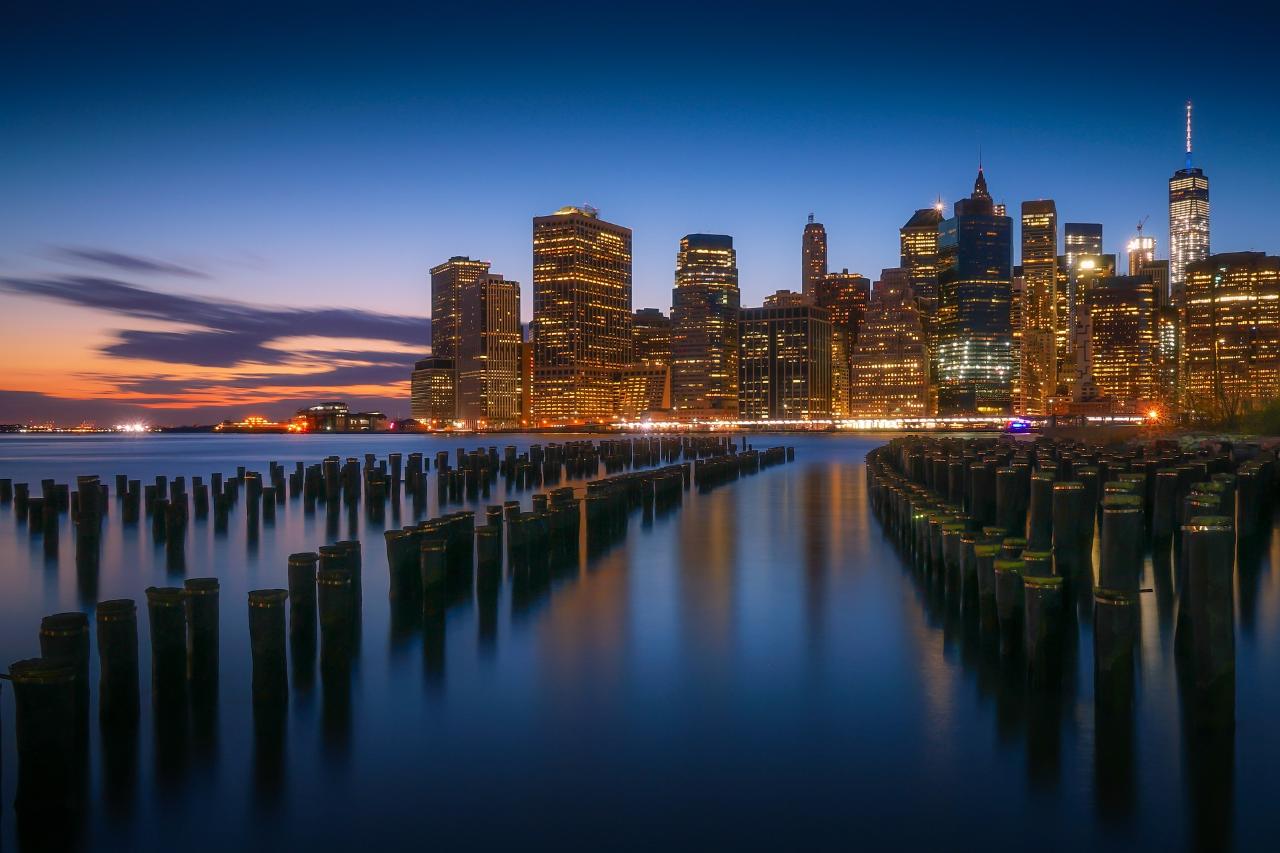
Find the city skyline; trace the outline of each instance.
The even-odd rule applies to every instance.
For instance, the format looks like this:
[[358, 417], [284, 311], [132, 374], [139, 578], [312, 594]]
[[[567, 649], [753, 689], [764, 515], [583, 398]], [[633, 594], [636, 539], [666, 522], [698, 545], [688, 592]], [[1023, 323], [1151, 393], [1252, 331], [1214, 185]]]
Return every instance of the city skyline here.
[[[2, 60], [11, 154], [0, 167], [10, 202], [0, 213], [0, 284], [10, 345], [0, 360], [0, 420], [146, 417], [160, 423], [209, 422], [253, 409], [282, 416], [308, 401], [339, 396], [362, 408], [408, 409], [407, 371], [427, 353], [428, 269], [454, 256], [474, 257], [523, 287], [523, 321], [533, 310], [529, 219], [567, 205], [592, 204], [634, 233], [633, 308], [670, 308], [673, 251], [685, 233], [733, 236], [744, 308], [781, 288], [798, 290], [799, 237], [809, 213], [826, 226], [828, 266], [875, 278], [899, 259], [899, 227], [918, 209], [964, 197], [979, 156], [1011, 213], [1025, 200], [1054, 199], [1060, 220], [1103, 223], [1106, 252], [1121, 255], [1142, 217], [1166, 259], [1169, 176], [1183, 165], [1182, 108], [1195, 102], [1195, 164], [1213, 179], [1213, 251], [1273, 250], [1267, 208], [1280, 188], [1273, 162], [1276, 119], [1255, 109], [1267, 90], [1248, 45], [1263, 29], [1223, 19], [1197, 42], [1197, 63], [1155, 55], [1140, 100], [1118, 96], [1134, 84], [1129, 63], [1104, 56], [1088, 68], [1052, 59], [1050, 73], [1105, 94], [1085, 122], [1057, 104], [1028, 102], [1020, 57], [997, 55], [994, 67], [1006, 85], [996, 94], [936, 96], [948, 49], [977, 34], [991, 45], [1034, 24], [930, 9], [933, 26], [916, 27], [904, 12], [818, 9], [833, 26], [856, 23], [866, 37], [857, 55], [813, 51], [799, 21], [762, 20], [750, 10], [684, 10], [679, 33], [666, 26], [674, 10], [657, 5], [632, 18], [621, 41], [592, 40], [623, 20], [612, 12], [584, 29], [557, 30], [565, 11], [540, 18], [518, 10], [485, 33], [501, 63], [460, 63], [462, 43], [419, 55], [413, 40], [427, 22], [406, 20], [402, 33], [319, 14], [298, 34], [288, 16], [265, 15], [254, 29], [125, 8], [60, 20], [18, 17], [9, 29]], [[567, 91], [519, 74], [520, 62], [548, 68], [567, 55], [592, 72]], [[292, 333], [307, 316], [350, 323], [359, 335]], [[1115, 24], [1155, 43], [1175, 22], [1155, 19]], [[1054, 37], [1065, 43], [1085, 31], [1082, 22], [1055, 20]], [[463, 12], [431, 19], [431, 30], [474, 24]], [[545, 37], [536, 51], [503, 56], [531, 32]], [[940, 60], [929, 68], [900, 62], [906, 48]], [[70, 58], [55, 70], [47, 62], [53, 54]], [[711, 31], [733, 36], [707, 45]], [[661, 42], [666, 59], [645, 52]], [[574, 152], [564, 141], [591, 139]]]

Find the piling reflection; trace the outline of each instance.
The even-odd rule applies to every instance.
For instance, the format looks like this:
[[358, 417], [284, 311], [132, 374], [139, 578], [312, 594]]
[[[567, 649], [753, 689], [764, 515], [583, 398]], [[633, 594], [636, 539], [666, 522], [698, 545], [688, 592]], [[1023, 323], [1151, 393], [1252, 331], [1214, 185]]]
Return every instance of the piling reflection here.
[[[1091, 627], [1094, 707], [1094, 796], [1099, 819], [1111, 827], [1133, 823], [1137, 798], [1134, 735], [1142, 592], [1155, 592], [1152, 610], [1164, 646], [1172, 633], [1193, 804], [1192, 837], [1197, 849], [1222, 849], [1231, 839], [1235, 670], [1234, 623], [1236, 556], [1240, 555], [1241, 613], [1255, 538], [1271, 497], [1256, 485], [1271, 481], [1274, 458], [1234, 455], [1229, 447], [1207, 447], [1190, 460], [1169, 444], [1106, 452], [1069, 443], [907, 439], [896, 441], [868, 456], [868, 481], [875, 511], [903, 553], [927, 610], [943, 618], [943, 644], [951, 643], [958, 609], [963, 663], [979, 668], [979, 689], [997, 685], [997, 729], [1003, 733], [1021, 726], [1025, 715], [1029, 777], [1033, 785], [1057, 786], [1063, 719], [1073, 702], [1079, 626]], [[1148, 551], [1152, 589], [1139, 588]], [[972, 570], [976, 595], [966, 595], [965, 577]], [[1091, 521], [1100, 518], [1095, 551]], [[1069, 474], [1080, 482], [1055, 482], [1053, 478]], [[995, 660], [1000, 670], [995, 678], [985, 672]], [[1053, 542], [1053, 551], [1036, 551], [1045, 540]], [[993, 509], [990, 469], [996, 469]], [[1002, 527], [985, 525], [993, 512]], [[1008, 536], [1025, 531], [1034, 542]], [[1034, 467], [1028, 490], [1023, 475]]]
[[[351, 464], [337, 459], [335, 492], [328, 494], [322, 465], [263, 475], [257, 496], [258, 558], [245, 559], [250, 476], [210, 479], [203, 513], [199, 496], [206, 482], [147, 484], [153, 499], [144, 514], [142, 493], [127, 481], [94, 536], [82, 491], [71, 517], [53, 516], [64, 556], [76, 553], [76, 595], [90, 611], [101, 593], [111, 595], [140, 576], [182, 587], [182, 690], [176, 702], [160, 675], [151, 689], [155, 732], [138, 731], [137, 621], [133, 624], [133, 696], [115, 664], [100, 663], [101, 754], [94, 783], [106, 814], [125, 818], [136, 809], [140, 757], [155, 741], [156, 781], [177, 796], [205, 788], [193, 773], [225, 750], [246, 749], [251, 772], [246, 791], [255, 816], [281, 810], [287, 789], [311, 784], [287, 772], [315, 748], [332, 767], [350, 765], [355, 727], [388, 717], [371, 688], [382, 684], [383, 655], [390, 658], [393, 689], [429, 687], [424, 706], [433, 714], [452, 714], [482, 659], [485, 676], [501, 676], [530, 634], [537, 634], [539, 665], [551, 660], [566, 687], [575, 687], [584, 661], [625, 683], [627, 652], [638, 652], [645, 667], [669, 651], [640, 585], [673, 583], [678, 654], [734, 659], [755, 635], [761, 572], [767, 572], [770, 627], [794, 628], [810, 678], [803, 688], [825, 689], [831, 675], [816, 663], [836, 663], [850, 623], [841, 609], [850, 574], [862, 580], [880, 574], [884, 563], [848, 555], [866, 506], [882, 499], [842, 481], [861, 469], [832, 462], [790, 472], [766, 509], [753, 505], [764, 492], [731, 491], [703, 501], [701, 492], [730, 485], [764, 461], [722, 448], [684, 463], [661, 454], [647, 476], [601, 458], [572, 461], [579, 474], [628, 474], [609, 485], [576, 486], [557, 504], [558, 477], [570, 475], [567, 452], [549, 469], [547, 447], [539, 460], [472, 451], [446, 461], [448, 474], [431, 484], [416, 466], [354, 460], [359, 495], [348, 487]], [[1052, 513], [1046, 550], [1045, 502], [1084, 500], [1082, 482], [1043, 479], [1100, 467], [1098, 498], [1133, 495], [1143, 501], [1144, 532], [1156, 522], [1138, 487], [1159, 485], [1157, 476], [1121, 468], [1109, 452], [1104, 466], [1072, 466], [1074, 460], [992, 460], [992, 518], [982, 520], [963, 473], [988, 470], [981, 458], [948, 460], [946, 499], [924, 507], [922, 524], [892, 531], [916, 590], [923, 634], [940, 642], [938, 708], [958, 718], [968, 710], [947, 690], [975, 686], [981, 721], [1026, 762], [1027, 785], [1052, 792], [1080, 765], [1063, 754], [1074, 724], [1092, 730], [1093, 809], [1112, 827], [1138, 823], [1136, 662], [1119, 663], [1138, 642], [1139, 622], [1104, 616], [1095, 601], [1118, 592], [1100, 582], [1105, 550], [1107, 583], [1129, 587], [1131, 563], [1115, 563], [1091, 523], [1087, 545]], [[1219, 681], [1203, 678], [1223, 646], [1209, 642], [1206, 657], [1183, 652], [1177, 657], [1190, 829], [1201, 848], [1231, 841], [1235, 741], [1206, 720], [1201, 700]], [[218, 743], [218, 662], [201, 678], [199, 577], [208, 555], [230, 556], [221, 591], [240, 597], [250, 584], [288, 587], [274, 620], [270, 678], [259, 678], [259, 642], [225, 638], [225, 697], [243, 695], [248, 650], [253, 656], [252, 706], [222, 708], [224, 742]], [[1164, 551], [1152, 537], [1150, 596], [1129, 588], [1171, 645], [1177, 624], [1213, 626], [1209, 575], [1197, 582], [1180, 518]], [[1243, 636], [1263, 594], [1265, 548], [1250, 552], [1237, 540], [1240, 623]], [[1007, 467], [1003, 482], [1031, 488], [1022, 531], [997, 527], [996, 476]], [[781, 535], [776, 560], [750, 560], [762, 511]], [[32, 539], [29, 507], [15, 527], [37, 564], [44, 547], [44, 510]], [[320, 678], [318, 744], [299, 701]], [[146, 614], [164, 648], [166, 591], [158, 588]], [[1141, 483], [1105, 493], [1120, 474], [1146, 474]], [[1225, 498], [1213, 489], [1182, 505], [1198, 509]], [[191, 507], [185, 526], [167, 520], [185, 496]], [[177, 540], [187, 563], [176, 572], [167, 560]], [[59, 573], [42, 577], [50, 598], [58, 594]], [[1077, 716], [1079, 693], [1099, 701]], [[162, 539], [153, 547], [155, 517], [162, 517]], [[663, 524], [687, 505], [692, 510], [677, 523]], [[126, 518], [135, 493], [139, 519]], [[384, 579], [378, 538], [388, 553]], [[371, 630], [361, 655], [361, 625]], [[1006, 521], [1018, 504], [1005, 499]]]

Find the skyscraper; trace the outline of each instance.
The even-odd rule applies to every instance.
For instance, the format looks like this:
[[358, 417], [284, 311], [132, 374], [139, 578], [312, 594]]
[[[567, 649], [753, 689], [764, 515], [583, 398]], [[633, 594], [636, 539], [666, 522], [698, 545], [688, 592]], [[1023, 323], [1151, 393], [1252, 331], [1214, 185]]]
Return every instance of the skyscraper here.
[[671, 357], [672, 361], [671, 403], [677, 418], [731, 418], [737, 414], [738, 395], [739, 319], [740, 297], [736, 256], [730, 235], [690, 234], [682, 238], [677, 256], [672, 305]]
[[936, 310], [938, 293], [938, 248], [939, 226], [943, 219], [942, 207], [940, 203], [934, 207], [918, 209], [900, 230], [901, 268], [907, 272], [910, 289], [926, 313]]
[[519, 386], [521, 333], [520, 318], [520, 284], [506, 280], [500, 275], [487, 273], [462, 286], [459, 305], [460, 337], [457, 365], [457, 389], [458, 417], [473, 428], [517, 426], [519, 419]]
[[1102, 255], [1103, 241], [1103, 225], [1096, 223], [1081, 223], [1069, 222], [1064, 224], [1064, 254], [1068, 270], [1074, 268], [1075, 258], [1080, 255]]
[[1007, 414], [1010, 405], [1011, 357], [1010, 296], [1012, 270], [1010, 218], [998, 215], [980, 166], [971, 197], [955, 202], [954, 215], [939, 225], [939, 304], [937, 320], [936, 374], [938, 386], [938, 409], [940, 414]]
[[1181, 412], [1183, 383], [1179, 377], [1179, 358], [1182, 322], [1179, 309], [1171, 304], [1169, 294], [1169, 260], [1154, 260], [1155, 240], [1150, 237], [1140, 237], [1130, 243], [1129, 262], [1130, 274], [1145, 277], [1152, 283], [1157, 303], [1156, 381], [1158, 412], [1163, 419]]
[[850, 416], [880, 418], [919, 417], [926, 414], [927, 396], [927, 355], [924, 343], [924, 332], [918, 307], [911, 293], [908, 272], [900, 268], [882, 270], [881, 278], [872, 291], [869, 304], [851, 357]]
[[637, 363], [648, 364], [669, 365], [672, 357], [672, 320], [656, 308], [642, 308], [635, 312], [633, 318], [634, 358]]
[[814, 293], [814, 304], [831, 311], [832, 367], [832, 415], [838, 419], [849, 416], [850, 388], [850, 360], [867, 307], [870, 293], [870, 280], [846, 269], [838, 273], [829, 273], [817, 283]]
[[1025, 408], [1021, 376], [1023, 367], [1023, 315], [1026, 288], [1022, 265], [1015, 265], [1012, 270], [1010, 294], [1010, 332], [1011, 344], [1010, 411], [1016, 414], [1025, 413]]
[[1089, 294], [1099, 281], [1116, 276], [1116, 258], [1115, 254], [1099, 255], [1078, 254], [1074, 259], [1071, 278], [1072, 296], [1069, 320], [1071, 332], [1069, 376], [1060, 382], [1077, 398], [1082, 385], [1087, 381], [1090, 388], [1094, 387], [1090, 374], [1092, 361], [1091, 348], [1093, 339], [1088, 308]]
[[847, 268], [839, 272], [829, 273], [818, 282], [812, 296], [814, 304], [827, 309], [831, 312], [832, 327], [838, 327], [848, 332], [855, 341], [869, 303], [871, 288], [871, 283], [869, 279], [857, 273], [850, 273]]
[[488, 272], [491, 263], [462, 256], [454, 256], [447, 261], [431, 269], [431, 343], [433, 356], [456, 359], [458, 355], [460, 339], [460, 328], [459, 313], [462, 288]]
[[1117, 411], [1132, 412], [1145, 411], [1157, 399], [1158, 307], [1155, 286], [1147, 276], [1108, 276], [1097, 279], [1085, 297], [1090, 332], [1088, 372], [1101, 395], [1112, 398]]
[[1127, 275], [1132, 276], [1141, 275], [1146, 267], [1155, 261], [1155, 238], [1148, 236], [1143, 236], [1140, 231], [1138, 236], [1130, 241], [1127, 246], [1128, 266]]
[[740, 314], [740, 345], [739, 417], [746, 420], [802, 420], [825, 419], [831, 417], [831, 329], [830, 314], [827, 310], [802, 302], [786, 300], [784, 304], [742, 310]]
[[1021, 236], [1023, 287], [1021, 354], [1019, 378], [1023, 409], [1027, 414], [1044, 415], [1049, 413], [1049, 401], [1057, 386], [1057, 217], [1055, 204], [1052, 200], [1024, 201], [1021, 211]]
[[534, 337], [534, 413], [536, 424], [573, 423], [609, 420], [616, 404], [619, 371], [633, 362], [632, 319], [632, 239], [630, 229], [601, 220], [596, 210], [588, 207], [565, 207], [548, 216], [533, 218]]
[[429, 426], [440, 426], [452, 421], [456, 416], [456, 382], [455, 361], [450, 358], [434, 356], [416, 362], [411, 375], [411, 417]]
[[814, 221], [814, 217], [811, 213], [803, 232], [802, 243], [802, 292], [807, 295], [813, 294], [817, 281], [827, 274], [827, 236], [823, 225]]
[[1173, 174], [1169, 181], [1170, 271], [1171, 298], [1174, 306], [1181, 306], [1186, 274], [1186, 267], [1207, 257], [1210, 251], [1210, 234], [1209, 181], [1202, 170], [1192, 166], [1192, 148], [1191, 101], [1186, 103], [1185, 166]]
[[1184, 330], [1187, 393], [1186, 408], [1192, 415], [1228, 423], [1244, 412], [1280, 397], [1280, 258], [1259, 252], [1239, 252], [1214, 255], [1186, 266]]
[[672, 321], [657, 308], [644, 308], [636, 311], [633, 316], [634, 364], [621, 372], [617, 414], [627, 418], [638, 418], [653, 412], [669, 410], [671, 405]]

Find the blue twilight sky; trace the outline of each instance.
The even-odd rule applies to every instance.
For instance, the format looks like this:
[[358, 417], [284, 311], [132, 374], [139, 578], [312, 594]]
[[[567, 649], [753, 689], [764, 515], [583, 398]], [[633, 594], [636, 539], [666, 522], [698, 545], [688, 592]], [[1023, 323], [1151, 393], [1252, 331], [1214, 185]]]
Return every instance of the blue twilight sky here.
[[[634, 232], [635, 307], [669, 307], [676, 242], [686, 232], [718, 232], [734, 236], [745, 305], [781, 287], [798, 287], [801, 229], [809, 211], [827, 226], [830, 264], [870, 275], [897, 263], [897, 229], [916, 208], [969, 193], [981, 150], [992, 193], [1015, 213], [1022, 199], [1054, 197], [1061, 221], [1102, 221], [1108, 251], [1119, 251], [1144, 215], [1162, 256], [1167, 252], [1167, 177], [1182, 164], [1182, 102], [1195, 102], [1196, 162], [1211, 176], [1213, 249], [1280, 251], [1271, 209], [1280, 193], [1280, 75], [1272, 55], [1277, 14], [1172, 4], [1044, 4], [1031, 16], [1027, 4], [587, 3], [384, 5], [97, 4], [93, 10], [43, 3], [10, 4], [0, 17], [0, 302], [0, 325], [20, 340], [56, 341], [56, 358], [0, 356], [0, 420], [71, 415], [80, 399], [149, 408], [162, 421], [258, 407], [286, 411], [307, 394], [333, 389], [401, 411], [401, 363], [420, 343], [394, 316], [428, 314], [427, 268], [455, 253], [490, 259], [494, 270], [524, 283], [524, 314], [531, 314], [530, 219], [567, 203], [589, 203]], [[278, 331], [292, 309], [350, 308], [364, 320], [383, 318], [396, 330], [301, 344]], [[334, 351], [349, 352], [360, 382], [331, 379], [253, 397], [254, 377], [284, 372], [318, 377]], [[275, 320], [244, 353], [213, 360], [182, 350], [244, 340], [241, 321], [264, 305]], [[135, 306], [160, 294], [184, 296], [180, 308]], [[178, 392], [187, 376], [208, 392], [197, 398]], [[103, 278], [120, 287], [116, 299], [99, 298]]]

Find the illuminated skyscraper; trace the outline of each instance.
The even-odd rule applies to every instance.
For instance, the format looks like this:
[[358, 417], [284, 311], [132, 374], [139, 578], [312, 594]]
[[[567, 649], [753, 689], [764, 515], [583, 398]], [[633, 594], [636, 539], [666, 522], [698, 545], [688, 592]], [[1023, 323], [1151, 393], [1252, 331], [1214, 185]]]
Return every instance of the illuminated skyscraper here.
[[1144, 261], [1136, 274], [1142, 275], [1150, 278], [1156, 287], [1157, 295], [1162, 305], [1169, 305], [1169, 260], [1152, 260]]
[[739, 417], [746, 420], [801, 420], [826, 419], [831, 416], [831, 329], [830, 314], [826, 309], [787, 299], [785, 305], [743, 309], [740, 314], [740, 348]]
[[621, 371], [618, 376], [619, 399], [615, 405], [615, 413], [623, 418], [635, 419], [667, 412], [670, 408], [671, 388], [671, 371], [668, 365], [652, 363], [637, 362]]
[[1186, 103], [1185, 166], [1174, 173], [1169, 182], [1170, 260], [1170, 288], [1173, 305], [1181, 307], [1187, 266], [1206, 258], [1210, 251], [1210, 232], [1209, 181], [1202, 170], [1192, 166], [1191, 101]]
[[1076, 257], [1080, 255], [1101, 255], [1103, 244], [1103, 225], [1096, 223], [1079, 223], [1069, 222], [1064, 224], [1064, 254], [1067, 270], [1073, 269]]
[[462, 288], [488, 272], [491, 263], [462, 256], [456, 256], [431, 269], [431, 343], [433, 356], [456, 359], [459, 351], [460, 335], [459, 311]]
[[1026, 291], [1026, 284], [1022, 266], [1015, 265], [1012, 272], [1010, 298], [1011, 375], [1010, 380], [1010, 408], [1013, 413], [1020, 414], [1025, 412], [1021, 375], [1023, 366], [1023, 344], [1024, 322], [1023, 315]]
[[1154, 260], [1155, 241], [1152, 237], [1141, 236], [1129, 243], [1129, 274], [1144, 277], [1152, 283], [1157, 303], [1156, 364], [1157, 410], [1162, 418], [1176, 415], [1182, 409], [1181, 393], [1184, 382], [1179, 378], [1179, 359], [1182, 323], [1179, 309], [1171, 304], [1169, 290], [1169, 260]]
[[1009, 411], [1012, 367], [1010, 315], [1011, 261], [1011, 223], [1009, 217], [997, 215], [981, 167], [971, 197], [956, 202], [954, 216], [939, 225], [939, 304], [937, 320], [936, 374], [938, 386], [938, 409], [940, 414], [1005, 414]]
[[827, 274], [827, 236], [823, 224], [814, 222], [814, 215], [810, 214], [803, 233], [802, 244], [802, 292], [807, 295], [812, 295], [817, 282]]
[[604, 221], [593, 208], [565, 207], [548, 216], [533, 218], [534, 338], [534, 413], [537, 424], [572, 423], [609, 420], [618, 397], [618, 372], [633, 362], [632, 317], [632, 239], [630, 229]]
[[456, 378], [455, 363], [453, 359], [434, 356], [416, 362], [411, 375], [411, 417], [429, 426], [441, 426], [453, 421], [456, 416]]
[[1023, 288], [1021, 327], [1019, 384], [1023, 409], [1027, 414], [1044, 415], [1050, 413], [1049, 400], [1057, 388], [1057, 217], [1055, 203], [1051, 200], [1023, 202], [1021, 210], [1021, 233]]
[[1155, 238], [1140, 234], [1127, 244], [1128, 267], [1127, 275], [1134, 276], [1143, 274], [1144, 269], [1155, 261]]
[[457, 361], [457, 388], [458, 418], [473, 428], [514, 427], [519, 423], [520, 348], [522, 341], [520, 321], [520, 286], [518, 282], [504, 280], [501, 275], [487, 273], [461, 287], [459, 311], [460, 323], [460, 340]]
[[682, 418], [731, 418], [737, 414], [738, 395], [739, 319], [740, 297], [736, 256], [730, 235], [690, 234], [682, 238], [677, 256], [673, 295], [671, 344], [672, 362], [671, 402], [675, 415]]
[[812, 296], [787, 289], [780, 289], [763, 298], [763, 307], [796, 307], [809, 306], [815, 304]]
[[900, 268], [883, 269], [880, 280], [871, 292], [870, 301], [851, 357], [850, 412], [851, 417], [891, 418], [922, 416], [926, 414], [927, 394], [927, 358], [920, 312], [911, 292], [908, 273]]
[[526, 339], [520, 345], [520, 423], [524, 427], [532, 426], [534, 417], [532, 401], [533, 397], [533, 343]]
[[1116, 258], [1115, 254], [1101, 255], [1076, 254], [1073, 262], [1071, 278], [1072, 296], [1069, 320], [1071, 335], [1069, 378], [1060, 377], [1060, 384], [1065, 384], [1074, 397], [1078, 397], [1081, 383], [1088, 380], [1091, 387], [1093, 383], [1090, 379], [1092, 334], [1088, 309], [1089, 294], [1098, 281], [1116, 276]]
[[1214, 255], [1188, 265], [1185, 270], [1184, 349], [1187, 411], [1195, 416], [1229, 422], [1242, 413], [1280, 397], [1280, 258], [1259, 252], [1240, 252]]
[[870, 291], [870, 280], [845, 269], [838, 273], [829, 273], [818, 282], [813, 295], [815, 304], [831, 312], [832, 334], [832, 411], [834, 418], [848, 417], [850, 398], [850, 359], [867, 307]]
[[672, 357], [672, 320], [656, 308], [644, 308], [636, 311], [633, 317], [634, 358], [636, 363], [649, 364], [669, 365]]
[[936, 310], [938, 294], [938, 244], [939, 226], [943, 219], [942, 206], [940, 202], [937, 206], [917, 210], [900, 230], [901, 269], [906, 270], [911, 290], [926, 312]]
[[847, 268], [839, 272], [829, 273], [819, 281], [813, 294], [813, 303], [830, 311], [833, 326], [843, 328], [855, 340], [868, 306], [872, 284], [869, 279], [857, 273], [850, 273]]
[[1085, 298], [1090, 334], [1088, 371], [1100, 395], [1112, 398], [1118, 411], [1133, 413], [1146, 410], [1158, 400], [1157, 373], [1159, 319], [1156, 289], [1150, 278], [1145, 276], [1105, 276], [1093, 282]]

